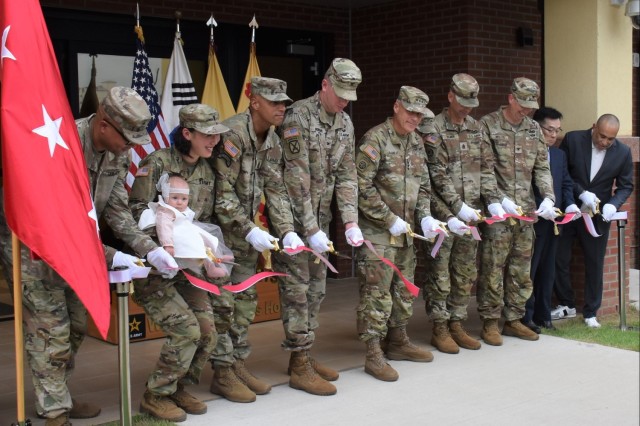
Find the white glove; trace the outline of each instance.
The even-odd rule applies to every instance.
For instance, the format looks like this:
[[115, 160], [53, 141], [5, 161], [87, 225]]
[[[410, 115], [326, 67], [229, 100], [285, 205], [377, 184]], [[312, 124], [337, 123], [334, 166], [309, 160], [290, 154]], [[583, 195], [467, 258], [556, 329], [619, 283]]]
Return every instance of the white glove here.
[[176, 275], [179, 268], [174, 258], [161, 247], [159, 247], [147, 253], [147, 259], [150, 264], [155, 267], [158, 271], [162, 273], [164, 278], [172, 278]]
[[403, 234], [407, 232], [408, 230], [408, 224], [404, 220], [399, 217], [397, 217], [395, 221], [389, 229], [389, 232], [394, 236], [398, 236]]
[[288, 232], [283, 239], [283, 243], [285, 247], [288, 247], [292, 249], [296, 249], [305, 246], [304, 243], [297, 234], [298, 233], [292, 232]]
[[470, 207], [465, 203], [463, 203], [461, 208], [457, 215], [459, 219], [465, 222], [474, 222], [479, 220], [480, 216], [480, 212]]
[[541, 203], [539, 209], [535, 213], [539, 216], [547, 220], [553, 221], [557, 217], [557, 213], [555, 212], [554, 205], [553, 201], [547, 198], [545, 198]]
[[270, 250], [276, 247], [270, 242], [278, 240], [267, 232], [255, 226], [247, 235], [244, 239], [251, 244], [256, 251], [261, 252], [266, 250]]
[[570, 204], [565, 210], [565, 214], [572, 213], [576, 213], [576, 214], [573, 219], [573, 220], [577, 220], [581, 218], [581, 212], [579, 208], [578, 208], [576, 204]]
[[509, 214], [512, 214], [517, 215], [518, 213], [518, 206], [511, 200], [506, 197], [502, 200], [502, 201], [501, 205], [505, 212]]
[[488, 206], [488, 210], [491, 215], [495, 218], [496, 217], [501, 218], [502, 222], [506, 213], [502, 207], [503, 206], [499, 203], [493, 203]]
[[141, 267], [137, 262], [141, 262], [139, 258], [122, 252], [117, 250], [113, 257], [112, 265], [112, 269], [123, 266], [130, 267], [128, 268], [135, 267]]
[[314, 251], [320, 253], [328, 252], [330, 250], [329, 245], [330, 242], [327, 236], [323, 231], [319, 230], [314, 234], [308, 237], [309, 247]]
[[602, 211], [602, 218], [607, 222], [611, 220], [613, 216], [617, 211], [616, 207], [613, 205], [608, 203], [603, 206]]
[[584, 191], [581, 195], [580, 193], [579, 199], [590, 209], [594, 215], [597, 209], [597, 204], [599, 201], [595, 194], [591, 192], [587, 191]]
[[421, 226], [423, 231], [423, 235], [427, 238], [431, 239], [436, 237], [438, 235], [436, 231], [438, 230], [441, 222], [437, 220], [430, 216], [426, 216], [421, 221]]
[[353, 226], [345, 231], [346, 240], [348, 244], [354, 247], [358, 247], [363, 244], [364, 238], [362, 233], [359, 227]]
[[453, 217], [448, 220], [447, 224], [450, 231], [458, 235], [464, 235], [470, 228], [465, 223], [454, 217]]

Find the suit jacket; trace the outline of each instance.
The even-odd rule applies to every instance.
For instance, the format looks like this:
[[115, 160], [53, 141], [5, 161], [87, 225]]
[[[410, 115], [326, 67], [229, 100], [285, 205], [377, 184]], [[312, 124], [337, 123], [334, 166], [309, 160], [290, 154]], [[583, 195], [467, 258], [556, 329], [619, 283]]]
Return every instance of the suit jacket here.
[[[569, 171], [574, 183], [573, 190], [575, 200], [579, 199], [579, 195], [585, 190], [594, 193], [601, 202], [601, 206], [607, 203], [614, 205], [619, 210], [633, 190], [633, 168], [631, 150], [616, 138], [613, 143], [607, 150], [601, 167], [592, 182], [590, 178], [592, 148], [591, 129], [587, 130], [568, 132], [560, 148], [566, 153]], [[615, 182], [616, 190], [611, 191]]]
[[[568, 169], [566, 156], [564, 152], [558, 148], [550, 147], [549, 152], [550, 171], [552, 176], [554, 193], [556, 200], [554, 206], [564, 211], [568, 205], [575, 204], [573, 193], [573, 188], [574, 184]], [[537, 187], [533, 184], [533, 188], [537, 207], [544, 200]]]

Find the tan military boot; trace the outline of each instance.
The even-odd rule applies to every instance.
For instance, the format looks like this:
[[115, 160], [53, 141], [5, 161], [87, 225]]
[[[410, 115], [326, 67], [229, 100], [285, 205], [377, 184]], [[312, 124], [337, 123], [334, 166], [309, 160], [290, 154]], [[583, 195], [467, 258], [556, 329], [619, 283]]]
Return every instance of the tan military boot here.
[[449, 321], [449, 329], [451, 336], [458, 346], [466, 349], [473, 350], [477, 350], [481, 348], [481, 343], [477, 340], [468, 335], [461, 323], [461, 321]]
[[198, 415], [207, 413], [207, 405], [189, 393], [185, 390], [183, 385], [179, 384], [177, 390], [174, 394], [169, 396], [170, 399], [174, 401], [177, 406], [183, 409], [186, 413], [191, 414]]
[[446, 322], [442, 321], [437, 321], [439, 322], [434, 322], [431, 341], [430, 340], [431, 345], [435, 346], [440, 352], [451, 354], [455, 354], [459, 353], [459, 348], [455, 341], [453, 340], [451, 336]]
[[187, 416], [186, 412], [180, 408], [167, 396], [155, 395], [147, 390], [144, 395], [140, 405], [140, 413], [146, 413], [158, 419], [176, 422], [181, 422], [186, 420]]
[[259, 379], [252, 374], [247, 368], [244, 360], [236, 359], [236, 360], [233, 366], [233, 369], [237, 377], [251, 390], [257, 395], [261, 395], [266, 394], [270, 392], [272, 387], [267, 383]]
[[485, 319], [483, 324], [483, 328], [481, 333], [481, 337], [487, 344], [495, 346], [502, 346], [503, 342], [498, 326], [498, 319]]
[[311, 394], [325, 396], [336, 394], [337, 390], [335, 386], [319, 376], [309, 362], [309, 358], [305, 351], [297, 351], [291, 353], [290, 366], [291, 364], [291, 375], [289, 385], [292, 388], [305, 391]]
[[71, 426], [71, 423], [69, 422], [69, 418], [67, 413], [64, 413], [54, 418], [48, 418], [45, 423], [45, 426]]
[[[339, 377], [339, 372], [318, 362], [317, 360], [310, 356], [309, 351], [306, 351], [309, 361], [311, 365], [318, 374], [325, 380], [330, 381], [336, 381]], [[287, 374], [291, 376], [291, 362], [292, 358], [290, 358], [290, 362], [288, 367]]]
[[75, 399], [72, 399], [72, 407], [69, 413], [69, 418], [76, 419], [80, 419], [93, 418], [98, 416], [101, 412], [101, 408], [96, 405], [86, 402], [80, 402]]
[[236, 375], [232, 367], [216, 365], [210, 388], [211, 393], [222, 396], [227, 399], [234, 402], [247, 403], [254, 402], [256, 399], [256, 394], [243, 383]]
[[539, 339], [539, 335], [524, 325], [522, 324], [520, 320], [515, 320], [513, 321], [507, 321], [503, 328], [502, 334], [506, 336], [510, 336], [515, 337], [522, 339], [531, 341], [535, 341]]
[[379, 380], [391, 382], [392, 381], [398, 381], [399, 375], [386, 361], [383, 356], [380, 344], [380, 340], [377, 338], [373, 338], [365, 342], [367, 346], [367, 350], [364, 369], [366, 373]]
[[388, 342], [386, 354], [388, 359], [393, 360], [406, 360], [418, 362], [431, 362], [433, 359], [431, 352], [424, 350], [411, 343], [406, 333], [405, 327], [388, 328]]

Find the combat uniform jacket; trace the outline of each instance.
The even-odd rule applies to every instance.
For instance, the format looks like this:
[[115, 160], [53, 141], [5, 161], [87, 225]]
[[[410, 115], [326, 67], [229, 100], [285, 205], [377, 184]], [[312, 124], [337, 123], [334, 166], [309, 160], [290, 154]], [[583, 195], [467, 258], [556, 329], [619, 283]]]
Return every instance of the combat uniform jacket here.
[[290, 198], [294, 214], [295, 229], [300, 235], [311, 236], [321, 229], [327, 231], [332, 218], [331, 205], [335, 189], [337, 206], [343, 223], [358, 222], [357, 201], [357, 176], [354, 160], [354, 128], [348, 113], [340, 112], [332, 116], [322, 108], [318, 91], [314, 96], [296, 102], [287, 109], [281, 132], [285, 163], [285, 182]]
[[[205, 159], [200, 158], [194, 166], [185, 163], [181, 155], [174, 147], [154, 151], [140, 162], [129, 199], [129, 203], [135, 219], [138, 221], [143, 211], [148, 208], [148, 203], [157, 200], [158, 191], [156, 185], [161, 175], [165, 173], [172, 174], [178, 174], [188, 182], [190, 193], [188, 207], [195, 212], [194, 220], [207, 223], [211, 223], [213, 210], [215, 177], [211, 168]], [[153, 228], [153, 235], [155, 235], [155, 229]]]
[[482, 117], [480, 121], [483, 126], [483, 137], [486, 143], [490, 143], [493, 150], [495, 165], [495, 175], [498, 189], [503, 197], [507, 197], [523, 208], [525, 214], [530, 214], [536, 210], [536, 206], [532, 187], [534, 183], [539, 189], [542, 197], [555, 201], [547, 153], [547, 147], [539, 125], [529, 117], [525, 117], [518, 127], [514, 128], [504, 117], [504, 106], [497, 111]]
[[[76, 121], [82, 147], [88, 170], [90, 188], [96, 212], [98, 218], [102, 217], [113, 231], [114, 235], [133, 249], [138, 255], [143, 256], [158, 246], [149, 237], [141, 231], [134, 220], [128, 206], [128, 195], [124, 185], [130, 162], [129, 154], [116, 155], [106, 150], [102, 153], [97, 152], [93, 146], [90, 123], [95, 118], [95, 114], [90, 116]], [[104, 245], [107, 264], [111, 265], [116, 249]]]
[[458, 213], [464, 203], [475, 209], [483, 209], [483, 204], [500, 203], [502, 199], [498, 191], [494, 171], [494, 165], [493, 154], [490, 143], [483, 139], [481, 124], [469, 116], [465, 117], [463, 124], [459, 126], [451, 122], [446, 108], [435, 117], [434, 124], [435, 134], [428, 136], [425, 145], [427, 154], [432, 187], [452, 212]]
[[359, 191], [359, 224], [364, 235], [375, 244], [388, 245], [400, 247], [413, 245], [413, 239], [406, 234], [394, 238], [396, 243], [391, 244], [389, 229], [393, 224], [397, 216], [404, 220], [414, 229], [416, 224], [420, 225], [422, 218], [430, 216], [431, 190], [425, 150], [421, 138], [414, 132], [402, 137], [398, 135], [392, 125], [392, 119], [388, 118], [385, 122], [369, 130], [360, 141], [356, 150], [356, 157]]
[[258, 211], [263, 193], [266, 201], [266, 207], [269, 213], [269, 225], [279, 237], [294, 229], [290, 202], [283, 180], [283, 163], [281, 142], [273, 127], [270, 128], [264, 141], [260, 146], [256, 136], [250, 111], [248, 110], [227, 119], [222, 123], [231, 129], [222, 135], [211, 162], [217, 176], [215, 213], [219, 224], [226, 233], [244, 238], [254, 226], [253, 219]]

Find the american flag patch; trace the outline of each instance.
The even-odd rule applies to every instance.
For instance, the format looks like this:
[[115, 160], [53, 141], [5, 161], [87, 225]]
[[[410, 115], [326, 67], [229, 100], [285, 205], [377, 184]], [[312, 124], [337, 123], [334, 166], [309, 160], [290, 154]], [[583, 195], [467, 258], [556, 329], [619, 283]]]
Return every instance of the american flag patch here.
[[379, 156], [379, 152], [372, 146], [371, 145], [367, 145], [363, 150], [363, 151], [371, 160], [375, 161], [377, 160]]
[[238, 155], [239, 151], [239, 149], [229, 140], [225, 140], [223, 146], [224, 144], [224, 151], [228, 154], [233, 158], [234, 158]]
[[148, 176], [149, 172], [149, 168], [145, 166], [145, 167], [138, 168], [136, 172], [136, 177], [141, 176]]
[[300, 134], [298, 128], [294, 127], [286, 129], [283, 133], [283, 138], [287, 139], [293, 137], [299, 136]]

